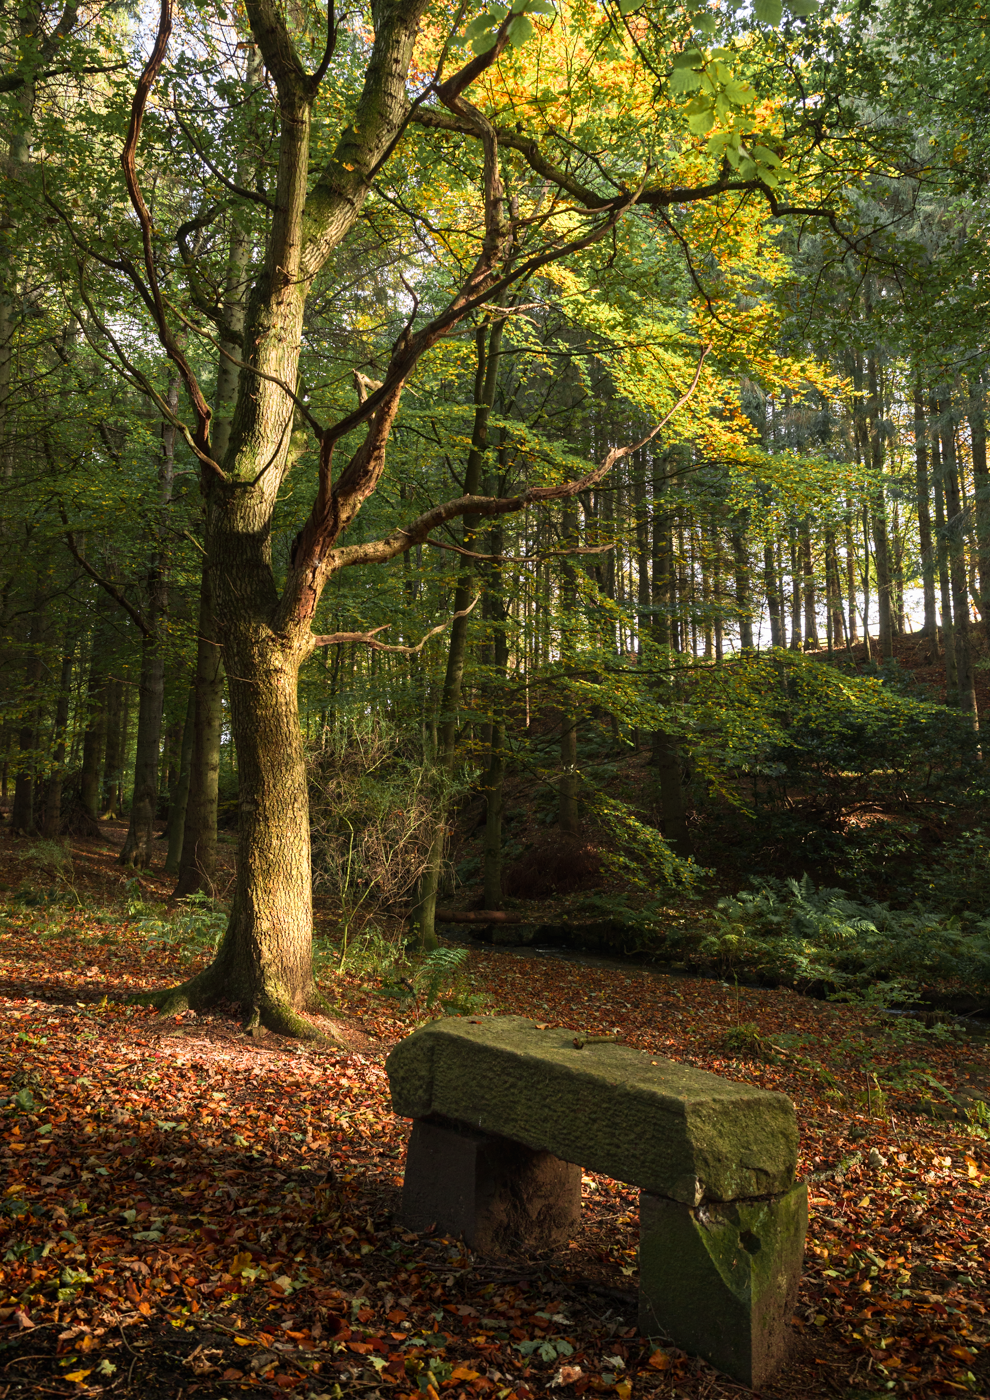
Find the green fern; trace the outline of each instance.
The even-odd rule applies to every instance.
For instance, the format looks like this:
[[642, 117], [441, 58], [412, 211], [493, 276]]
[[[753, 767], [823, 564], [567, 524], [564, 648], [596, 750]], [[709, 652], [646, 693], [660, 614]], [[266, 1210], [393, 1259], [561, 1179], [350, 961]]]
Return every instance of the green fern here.
[[415, 973], [413, 980], [417, 993], [423, 993], [425, 1009], [430, 1009], [436, 1005], [445, 991], [452, 991], [468, 958], [468, 950], [463, 948], [453, 949], [440, 947], [430, 952]]

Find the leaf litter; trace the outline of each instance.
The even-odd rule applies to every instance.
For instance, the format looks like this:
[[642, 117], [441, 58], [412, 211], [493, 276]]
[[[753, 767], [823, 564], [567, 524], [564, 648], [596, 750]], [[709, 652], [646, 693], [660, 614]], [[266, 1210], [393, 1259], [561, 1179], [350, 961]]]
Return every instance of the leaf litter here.
[[[149, 944], [141, 928], [78, 910], [47, 921], [11, 907], [0, 937], [0, 1113], [3, 1123], [0, 1253], [0, 1398], [50, 1394], [216, 1400], [249, 1394], [323, 1400], [344, 1396], [525, 1400], [536, 1395], [729, 1397], [747, 1392], [699, 1360], [636, 1332], [637, 1191], [585, 1173], [583, 1223], [577, 1238], [556, 1254], [485, 1259], [437, 1233], [411, 1234], [397, 1220], [408, 1124], [391, 1114], [384, 1058], [415, 1017], [351, 975], [332, 980], [325, 989], [341, 1001], [341, 1050], [244, 1035], [230, 1016], [187, 1013], [166, 1020], [117, 998], [189, 973], [179, 950]], [[810, 1182], [812, 1219], [795, 1323], [794, 1358], [762, 1396], [988, 1394], [989, 1145], [976, 1119], [957, 1116], [989, 1080], [986, 1044], [879, 1022], [876, 1011], [710, 981], [475, 950], [469, 972], [490, 1013], [521, 1014], [589, 1036], [607, 1036], [793, 1097], [802, 1127], [800, 1174]]]

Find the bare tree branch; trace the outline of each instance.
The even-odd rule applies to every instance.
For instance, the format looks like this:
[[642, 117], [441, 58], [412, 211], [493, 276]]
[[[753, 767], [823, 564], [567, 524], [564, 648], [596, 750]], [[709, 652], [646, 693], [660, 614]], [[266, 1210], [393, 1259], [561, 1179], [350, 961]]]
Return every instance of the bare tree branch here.
[[670, 419], [694, 396], [711, 344], [706, 344], [703, 349], [690, 386], [652, 430], [637, 442], [610, 450], [601, 465], [582, 478], [550, 487], [535, 487], [512, 497], [463, 496], [432, 508], [405, 527], [397, 529], [383, 539], [329, 550], [326, 563], [327, 574], [343, 568], [370, 563], [384, 563], [425, 541], [434, 530], [448, 521], [468, 514], [489, 518], [520, 511], [533, 504], [570, 498], [597, 484], [617, 462], [637, 451], [654, 439]]
[[428, 640], [442, 631], [455, 620], [470, 614], [481, 596], [477, 595], [467, 608], [454, 612], [449, 618], [426, 633], [419, 643], [408, 646], [387, 644], [376, 641], [376, 634], [390, 627], [392, 623], [387, 623], [366, 633], [354, 632], [343, 632], [314, 636], [312, 640], [314, 648], [351, 642], [361, 643], [377, 650], [408, 655], [417, 654], [422, 650]]
[[434, 547], [483, 562], [509, 563], [518, 564], [540, 562], [548, 558], [598, 554], [610, 551], [616, 547], [613, 543], [594, 547], [577, 547], [570, 549], [545, 551], [533, 556], [515, 556], [487, 554], [475, 552], [454, 544], [427, 538], [424, 543]]

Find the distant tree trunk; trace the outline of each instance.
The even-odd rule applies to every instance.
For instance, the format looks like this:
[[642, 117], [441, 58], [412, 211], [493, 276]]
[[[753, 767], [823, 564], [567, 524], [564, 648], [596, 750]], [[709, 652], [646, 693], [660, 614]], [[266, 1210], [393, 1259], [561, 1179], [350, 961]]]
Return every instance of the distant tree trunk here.
[[817, 628], [817, 595], [812, 546], [810, 519], [806, 517], [800, 527], [801, 561], [803, 592], [804, 624], [804, 645], [806, 649], [817, 648], [819, 644]]
[[634, 503], [637, 571], [637, 646], [642, 650], [642, 638], [649, 632], [651, 592], [650, 564], [651, 560], [649, 516], [646, 500], [646, 469], [645, 454], [641, 451], [636, 454], [633, 466], [633, 499]]
[[715, 659], [717, 664], [723, 660], [724, 650], [724, 632], [722, 582], [722, 554], [718, 526], [713, 524], [711, 535], [713, 546], [713, 557], [712, 572], [713, 593], [715, 601], [714, 632]]
[[120, 678], [110, 677], [107, 682], [105, 692], [106, 713], [105, 730], [105, 747], [103, 763], [103, 786], [101, 807], [104, 814], [111, 817], [119, 817], [122, 810], [122, 783], [123, 765], [126, 754], [127, 728], [125, 700], [125, 688]]
[[[579, 780], [577, 761], [578, 715], [570, 704], [564, 704], [561, 713], [560, 763], [561, 771], [558, 787], [558, 823], [562, 831], [575, 835], [580, 829], [578, 798]], [[574, 651], [573, 641], [577, 622], [577, 575], [573, 564], [565, 557], [561, 562], [562, 581], [561, 590], [561, 654], [565, 675]], [[578, 521], [576, 503], [572, 500], [565, 503], [562, 520], [562, 534], [565, 545], [575, 546], [578, 542]]]
[[[167, 604], [167, 564], [165, 554], [165, 517], [171, 503], [174, 478], [174, 453], [176, 430], [170, 423], [162, 427], [162, 450], [159, 471], [158, 520], [148, 578], [147, 628], [142, 638], [138, 717], [133, 792], [128, 832], [119, 859], [122, 864], [136, 868], [149, 868], [152, 863], [155, 821], [158, 797], [158, 777], [165, 684], [165, 661], [162, 636]], [[173, 412], [177, 412], [181, 381], [176, 377], [170, 387], [168, 404]]]
[[700, 528], [700, 558], [702, 593], [704, 646], [704, 659], [709, 660], [714, 658], [713, 600], [712, 564], [710, 542], [710, 533], [702, 522]]
[[870, 550], [870, 512], [868, 506], [864, 506], [862, 512], [863, 556], [863, 570], [862, 574], [863, 590], [863, 621], [865, 652], [867, 662], [872, 662], [870, 627], [871, 573], [872, 558]]
[[891, 591], [890, 553], [885, 511], [885, 502], [880, 494], [871, 513], [878, 603], [878, 642], [880, 654], [884, 659], [890, 659], [893, 654], [892, 642], [893, 638]]
[[990, 476], [988, 472], [986, 427], [983, 376], [979, 374], [970, 377], [967, 416], [969, 420], [974, 480], [974, 498], [975, 532], [977, 547], [977, 570], [979, 581], [980, 608], [984, 632], [990, 640]]
[[28, 635], [23, 687], [24, 715], [18, 734], [18, 756], [10, 827], [15, 831], [24, 834], [36, 834], [35, 783], [38, 764], [38, 733], [41, 684], [44, 672], [43, 642], [45, 623], [40, 584], [36, 589]]
[[735, 586], [741, 650], [752, 650], [754, 645], [751, 573], [747, 537], [749, 511], [740, 511], [734, 518], [731, 534], [735, 571]]
[[61, 802], [64, 777], [74, 652], [71, 642], [67, 639], [66, 648], [62, 655], [59, 684], [53, 730], [53, 748], [50, 771], [45, 792], [42, 831], [48, 839], [57, 839], [61, 834]]
[[664, 469], [665, 458], [660, 454], [655, 454], [652, 461], [652, 548], [650, 594], [652, 610], [652, 633], [654, 641], [661, 646], [670, 646], [671, 564], [671, 553], [668, 523], [665, 507], [666, 483]]
[[803, 592], [802, 581], [802, 568], [800, 552], [800, 538], [797, 526], [793, 524], [789, 527], [790, 543], [791, 588], [791, 628], [790, 649], [801, 651], [802, 647], [802, 626], [801, 617]]
[[771, 633], [771, 647], [776, 648], [783, 647], [783, 632], [781, 612], [781, 601], [777, 581], [773, 547], [772, 542], [768, 541], [764, 546], [764, 581]]
[[186, 711], [178, 751], [178, 764], [170, 794], [167, 831], [168, 845], [164, 869], [168, 873], [178, 873], [180, 866], [190, 782], [190, 775], [196, 718], [196, 691], [194, 682], [189, 688]]
[[930, 400], [931, 444], [931, 467], [934, 492], [936, 549], [947, 694], [949, 704], [956, 705], [958, 696], [958, 676], [955, 637], [955, 622], [952, 608], [948, 559], [947, 525], [945, 507], [945, 486], [938, 418], [938, 405], [934, 395]]
[[857, 598], [854, 537], [852, 524], [853, 510], [851, 501], [847, 499], [846, 504], [845, 535], [845, 557], [847, 601], [849, 624], [849, 643], [853, 646], [858, 640], [857, 611]]
[[180, 898], [201, 891], [215, 895], [217, 848], [218, 791], [222, 733], [224, 677], [222, 655], [214, 614], [209, 565], [204, 559], [201, 577], [195, 682], [195, 716], [192, 728], [192, 749], [177, 882], [173, 897]]
[[89, 672], [87, 680], [85, 709], [86, 719], [84, 734], [80, 783], [80, 801], [85, 814], [94, 823], [98, 821], [101, 809], [100, 794], [100, 772], [106, 738], [107, 716], [106, 702], [107, 680], [104, 670], [104, 658], [101, 651], [99, 630], [95, 628], [91, 646]]
[[949, 552], [955, 638], [958, 707], [970, 715], [974, 730], [978, 728], [978, 716], [971, 648], [969, 600], [962, 504], [951, 397], [947, 394], [939, 403], [942, 458], [948, 519], [946, 532]]
[[[488, 424], [497, 389], [500, 365], [500, 350], [505, 319], [500, 316], [491, 327], [483, 324], [476, 333], [475, 411], [471, 448], [468, 453], [463, 494], [471, 496], [479, 494], [488, 440]], [[463, 616], [452, 621], [437, 736], [436, 759], [437, 775], [441, 786], [445, 785], [453, 771], [456, 750], [457, 714], [460, 704], [470, 618]], [[427, 865], [419, 880], [410, 917], [414, 940], [419, 949], [428, 950], [438, 946], [435, 924], [435, 912], [446, 840], [445, 822], [439, 819], [435, 824]], [[469, 606], [475, 571], [470, 561], [465, 560], [455, 589], [454, 612], [462, 612]], [[464, 515], [463, 546], [472, 551], [479, 522], [477, 516]]]
[[[486, 814], [483, 842], [483, 904], [486, 909], [498, 910], [502, 908], [502, 824], [506, 767], [505, 744], [505, 724], [500, 711], [504, 699], [498, 691], [507, 674], [509, 650], [506, 628], [508, 617], [503, 588], [503, 571], [500, 564], [494, 563], [486, 570], [488, 586], [487, 609], [492, 628], [491, 647], [491, 665], [494, 682], [493, 692], [493, 721], [490, 729], [488, 766], [484, 778]], [[499, 557], [504, 551], [504, 537], [501, 525], [497, 524], [489, 531], [487, 553]]]
[[937, 627], [935, 581], [935, 562], [932, 536], [930, 494], [928, 474], [927, 429], [921, 383], [916, 378], [914, 388], [914, 428], [916, 471], [916, 496], [919, 536], [919, 547], [922, 571], [924, 610], [923, 634], [937, 641]]
[[840, 646], [848, 642], [843, 604], [835, 534], [834, 530], [828, 529], [825, 533], [825, 547], [827, 610], [830, 621], [830, 631], [834, 646]]
[[[691, 854], [686, 817], [686, 807], [681, 764], [677, 746], [671, 735], [661, 728], [653, 733], [651, 763], [657, 768], [657, 783], [664, 838], [676, 853], [685, 857]], [[658, 645], [669, 644], [670, 633], [669, 626], [673, 553], [669, 519], [661, 516], [658, 503], [658, 481], [654, 475], [653, 573], [651, 593], [656, 610], [654, 614], [654, 639]], [[721, 660], [721, 616], [718, 597], [716, 597], [715, 638], [717, 658]], [[662, 677], [656, 684], [658, 698], [665, 702], [672, 692], [671, 682]], [[719, 562], [716, 536], [713, 585], [717, 591], [719, 585]]]
[[902, 637], [905, 633], [906, 627], [904, 604], [904, 586], [903, 563], [904, 544], [900, 524], [900, 516], [896, 501], [891, 512], [892, 558], [891, 597], [892, 626], [895, 634]]

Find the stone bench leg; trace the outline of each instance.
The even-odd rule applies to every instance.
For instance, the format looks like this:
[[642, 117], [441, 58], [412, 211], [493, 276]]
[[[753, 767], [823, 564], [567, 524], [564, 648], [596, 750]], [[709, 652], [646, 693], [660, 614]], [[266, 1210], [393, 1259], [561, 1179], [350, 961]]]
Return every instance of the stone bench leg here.
[[713, 1366], [752, 1388], [759, 1388], [786, 1358], [790, 1323], [801, 1271], [808, 1214], [806, 1185], [800, 1185], [779, 1197], [694, 1208], [644, 1191], [640, 1198], [640, 1276], [639, 1331], [646, 1336], [666, 1335], [678, 1346], [709, 1361]]
[[443, 1233], [462, 1237], [471, 1248], [482, 1254], [498, 1254], [517, 1249], [544, 1250], [556, 1248], [572, 1237], [581, 1219], [581, 1168], [499, 1136], [482, 1133], [460, 1123], [422, 1119], [414, 1122], [407, 1155], [402, 1202], [402, 1220], [408, 1228], [419, 1232], [434, 1225]]

